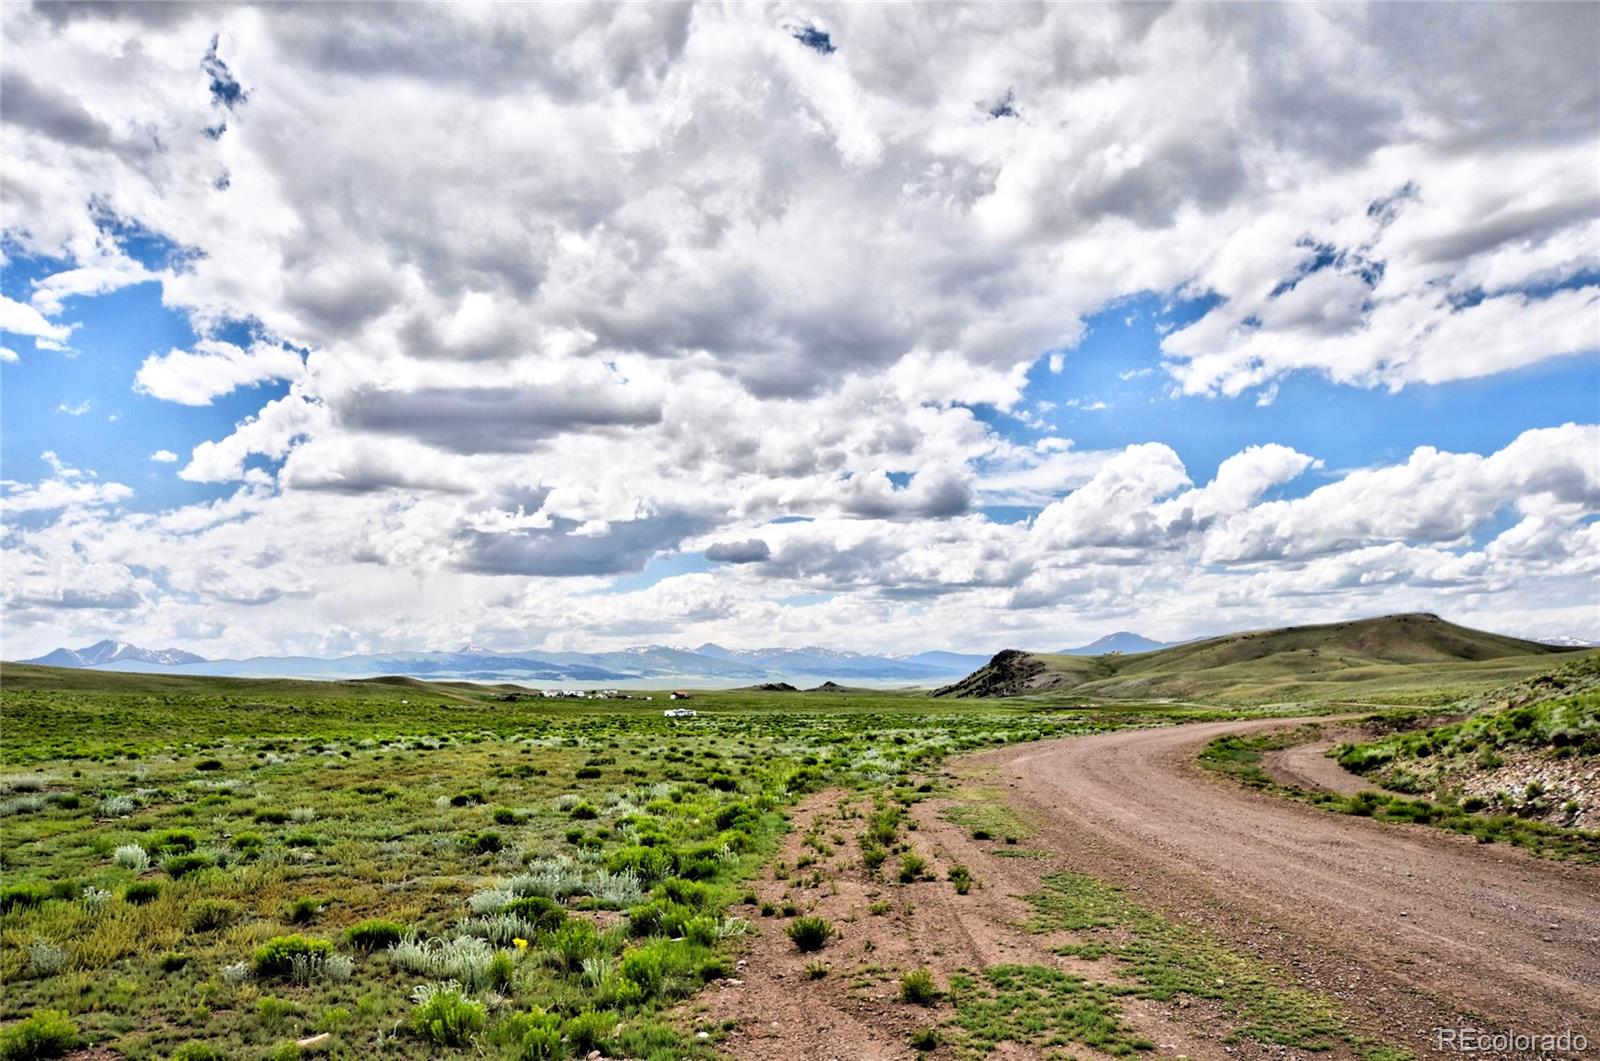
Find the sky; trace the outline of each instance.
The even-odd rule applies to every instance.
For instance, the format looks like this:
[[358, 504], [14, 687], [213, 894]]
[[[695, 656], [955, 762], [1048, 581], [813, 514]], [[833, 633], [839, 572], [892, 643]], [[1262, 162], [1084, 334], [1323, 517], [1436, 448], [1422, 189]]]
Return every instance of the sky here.
[[56, 4], [0, 7], [0, 511], [4, 511], [3, 654], [12, 660], [108, 637], [222, 657], [454, 648], [603, 650], [637, 644], [827, 647], [873, 652], [1066, 647], [1124, 628], [1162, 639], [1415, 610], [1526, 637], [1600, 639], [1600, 90], [1593, 69], [1600, 5], [311, 5]]

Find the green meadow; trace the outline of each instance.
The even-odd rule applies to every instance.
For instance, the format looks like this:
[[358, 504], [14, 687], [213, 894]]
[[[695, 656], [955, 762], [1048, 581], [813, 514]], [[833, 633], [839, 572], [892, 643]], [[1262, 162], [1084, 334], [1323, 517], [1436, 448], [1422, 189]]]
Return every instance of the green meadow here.
[[944, 757], [984, 746], [1196, 717], [1181, 707], [950, 703], [906, 693], [793, 694], [736, 691], [696, 694], [694, 719], [663, 718], [664, 701], [505, 701], [506, 689], [406, 681], [305, 683], [110, 675], [8, 665], [4, 674], [3, 887], [1, 1058], [45, 1057], [72, 1044], [103, 1043], [132, 1058], [359, 1056], [553, 1058], [603, 1051], [640, 1058], [708, 1055], [726, 1031], [668, 1012], [707, 982], [732, 975], [741, 935], [784, 930], [785, 919], [763, 918], [748, 884], [787, 827], [786, 810], [824, 785], [908, 799]]

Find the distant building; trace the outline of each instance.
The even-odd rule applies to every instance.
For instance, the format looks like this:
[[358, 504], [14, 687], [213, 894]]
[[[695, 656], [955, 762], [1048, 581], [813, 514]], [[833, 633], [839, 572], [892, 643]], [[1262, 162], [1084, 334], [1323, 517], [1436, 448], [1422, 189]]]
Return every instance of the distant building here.
[[664, 716], [670, 718], [691, 718], [696, 717], [696, 713], [693, 709], [685, 708], [670, 708], [662, 712]]
[[671, 692], [670, 699], [677, 700], [686, 700], [691, 698], [691, 694], [687, 691], [681, 690], [676, 690]]

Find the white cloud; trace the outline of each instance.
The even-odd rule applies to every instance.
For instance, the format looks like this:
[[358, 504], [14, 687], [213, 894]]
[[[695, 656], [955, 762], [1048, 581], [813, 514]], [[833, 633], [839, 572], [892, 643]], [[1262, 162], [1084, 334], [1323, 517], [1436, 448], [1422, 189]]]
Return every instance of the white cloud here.
[[0, 330], [31, 337], [43, 345], [65, 343], [74, 329], [72, 325], [52, 323], [35, 308], [0, 295]]
[[180, 458], [175, 452], [165, 449], [159, 449], [151, 453], [149, 460], [159, 463], [174, 463], [178, 462]]
[[83, 416], [91, 410], [94, 404], [93, 399], [86, 399], [80, 402], [69, 404], [65, 402], [58, 404], [56, 411], [70, 416], [77, 417]]
[[275, 380], [295, 379], [303, 369], [300, 354], [278, 345], [259, 342], [246, 349], [224, 341], [200, 340], [190, 351], [171, 349], [166, 355], [152, 355], [139, 367], [135, 383], [136, 389], [157, 398], [187, 405], [203, 405], [242, 386]]
[[[21, 253], [70, 263], [0, 307], [0, 327], [60, 347], [73, 329], [51, 318], [98, 294], [149, 280], [204, 339], [145, 359], [135, 386], [160, 400], [199, 407], [252, 385], [282, 380], [289, 392], [193, 448], [178, 474], [234, 493], [157, 516], [94, 518], [117, 491], [62, 472], [6, 495], [59, 518], [14, 532], [45, 569], [96, 565], [97, 599], [129, 603], [151, 631], [218, 630], [232, 651], [455, 641], [491, 621], [528, 640], [627, 640], [645, 621], [742, 643], [752, 627], [799, 640], [850, 627], [912, 649], [933, 631], [969, 646], [1083, 632], [1131, 614], [1162, 614], [1172, 637], [1275, 615], [1414, 602], [1425, 590], [1480, 613], [1532, 614], [1553, 573], [1592, 586], [1573, 545], [1593, 538], [1581, 427], [1529, 434], [1492, 458], [1429, 450], [1304, 491], [1318, 454], [1268, 444], [1233, 456], [1202, 486], [1169, 446], [1008, 440], [995, 418], [1045, 427], [1026, 385], [1037, 362], [1070, 382], [1086, 316], [1139, 292], [1215, 298], [1209, 313], [1165, 336], [1166, 371], [1188, 393], [1273, 395], [1287, 374], [1313, 372], [1352, 386], [1392, 388], [1483, 377], [1594, 348], [1594, 7], [936, 6], [894, 19], [869, 6], [829, 9], [832, 55], [798, 45], [781, 10], [754, 6], [402, 6], [381, 24], [343, 7], [161, 8], [108, 5], [16, 10], [5, 19], [7, 121], [0, 226]], [[630, 595], [593, 592], [672, 549], [716, 551], [729, 562]], [[200, 61], [213, 38], [248, 93], [230, 109], [210, 99]], [[1128, 410], [1108, 387], [1058, 404], [1098, 412], [1096, 432]], [[174, 258], [140, 265], [118, 241], [130, 231]], [[1031, 522], [1001, 523], [978, 514], [988, 504], [1042, 509]], [[31, 592], [29, 610], [67, 599], [54, 584]], [[1497, 510], [1516, 523], [1484, 544]], [[258, 341], [222, 342], [246, 321]]]

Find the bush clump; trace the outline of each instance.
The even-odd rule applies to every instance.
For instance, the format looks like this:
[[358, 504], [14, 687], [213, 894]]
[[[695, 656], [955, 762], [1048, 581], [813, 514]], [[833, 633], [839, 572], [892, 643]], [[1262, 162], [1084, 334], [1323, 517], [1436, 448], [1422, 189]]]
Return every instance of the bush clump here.
[[325, 960], [333, 956], [333, 944], [327, 940], [296, 935], [274, 937], [258, 948], [253, 957], [252, 968], [256, 975], [269, 978], [286, 978], [292, 975], [296, 956], [315, 957]]
[[553, 932], [563, 924], [567, 917], [566, 910], [559, 904], [545, 896], [529, 896], [511, 901], [502, 908], [501, 912], [518, 918], [532, 925], [538, 932]]
[[162, 888], [158, 881], [137, 881], [130, 884], [124, 889], [123, 898], [125, 902], [135, 905], [141, 905], [152, 901], [158, 897]]
[[405, 927], [395, 921], [383, 919], [369, 919], [357, 923], [349, 927], [345, 933], [345, 939], [350, 946], [365, 952], [370, 952], [389, 947], [399, 942], [405, 935]]
[[582, 1056], [594, 1050], [606, 1051], [618, 1023], [618, 1016], [613, 1012], [586, 1010], [566, 1020], [562, 1028], [572, 1054]]
[[209, 867], [213, 864], [210, 858], [200, 854], [175, 854], [163, 860], [162, 867], [169, 877], [175, 880]]
[[900, 995], [903, 1001], [919, 1005], [933, 1005], [939, 998], [941, 993], [931, 973], [925, 969], [917, 969], [902, 975], [899, 982]]
[[808, 915], [794, 919], [787, 927], [786, 933], [799, 951], [806, 952], [813, 952], [821, 949], [833, 935], [833, 928], [830, 923], [821, 917]]
[[78, 1028], [66, 1012], [58, 1010], [39, 1010], [29, 1017], [0, 1032], [0, 1061], [28, 1061], [60, 1057], [79, 1044]]
[[458, 1047], [467, 1045], [487, 1024], [487, 1007], [482, 1003], [466, 998], [458, 984], [453, 982], [446, 984], [430, 984], [418, 986], [412, 998], [418, 1004], [411, 1021], [412, 1030], [421, 1037], [442, 1045]]

